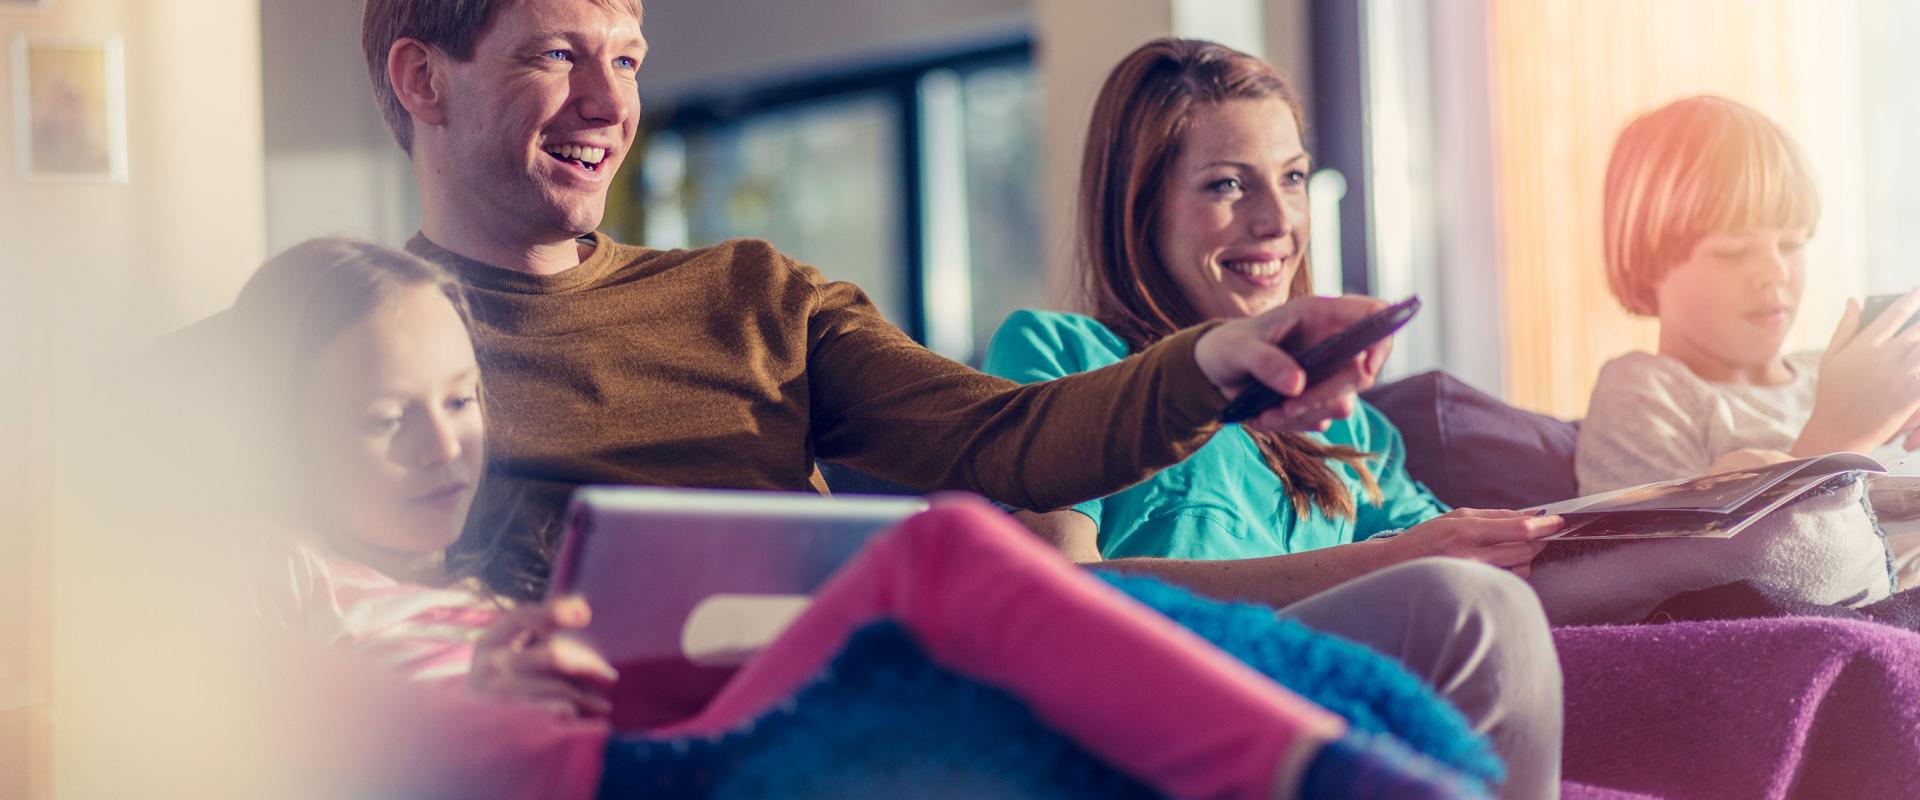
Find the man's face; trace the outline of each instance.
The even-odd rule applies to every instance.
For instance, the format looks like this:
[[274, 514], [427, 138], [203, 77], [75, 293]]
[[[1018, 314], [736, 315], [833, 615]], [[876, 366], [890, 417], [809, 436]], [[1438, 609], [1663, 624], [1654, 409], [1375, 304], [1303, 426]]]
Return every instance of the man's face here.
[[445, 120], [437, 142], [440, 156], [424, 179], [447, 184], [445, 195], [459, 210], [463, 225], [485, 225], [494, 235], [524, 238], [528, 244], [585, 234], [597, 228], [604, 213], [607, 190], [635, 136], [639, 109], [636, 71], [647, 50], [639, 18], [589, 0], [515, 0], [501, 9], [479, 38], [471, 61], [447, 63]]

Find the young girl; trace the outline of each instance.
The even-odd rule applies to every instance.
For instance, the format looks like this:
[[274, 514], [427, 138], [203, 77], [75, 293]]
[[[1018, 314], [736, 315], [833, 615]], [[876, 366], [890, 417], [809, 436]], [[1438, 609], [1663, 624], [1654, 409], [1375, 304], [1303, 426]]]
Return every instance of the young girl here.
[[1800, 150], [1787, 133], [1757, 111], [1721, 97], [1703, 96], [1678, 101], [1643, 115], [1623, 130], [1611, 157], [1605, 183], [1604, 248], [1610, 288], [1629, 312], [1660, 319], [1657, 353], [1632, 352], [1604, 366], [1578, 439], [1577, 472], [1582, 493], [1841, 451], [1869, 452], [1899, 438], [1910, 449], [1920, 444], [1914, 425], [1920, 406], [1920, 327], [1899, 333], [1899, 324], [1920, 311], [1920, 290], [1907, 295], [1870, 324], [1862, 325], [1859, 305], [1852, 300], [1826, 352], [1782, 353], [1806, 281], [1804, 250], [1821, 212], [1818, 192]]
[[[485, 544], [478, 562], [451, 563], [445, 557], [483, 480], [485, 420], [481, 377], [453, 285], [435, 266], [403, 253], [350, 241], [319, 240], [299, 245], [261, 268], [233, 308], [245, 366], [265, 379], [250, 400], [255, 408], [292, 413], [253, 432], [266, 447], [252, 470], [267, 479], [273, 509], [288, 529], [254, 551], [256, 588], [270, 614], [290, 628], [378, 660], [419, 681], [464, 683], [469, 691], [535, 712], [520, 723], [537, 730], [545, 718], [603, 718], [614, 673], [599, 655], [558, 632], [586, 624], [589, 610], [576, 598], [514, 608], [495, 601], [468, 577], [484, 566]], [[1383, 797], [1451, 797], [1478, 794], [1408, 758], [1345, 737], [1345, 724], [1062, 560], [1008, 518], [976, 501], [949, 499], [875, 540], [832, 578], [798, 620], [740, 670], [698, 716], [649, 733], [673, 736], [725, 733], [767, 711], [815, 676], [856, 630], [879, 619], [897, 622], [938, 664], [1017, 696], [1045, 723], [1117, 768], [1172, 796], [1258, 798], [1369, 790]], [[471, 737], [487, 737], [511, 727], [496, 710], [477, 716]], [[584, 764], [567, 746], [555, 763]], [[565, 782], [591, 791], [592, 780]]]

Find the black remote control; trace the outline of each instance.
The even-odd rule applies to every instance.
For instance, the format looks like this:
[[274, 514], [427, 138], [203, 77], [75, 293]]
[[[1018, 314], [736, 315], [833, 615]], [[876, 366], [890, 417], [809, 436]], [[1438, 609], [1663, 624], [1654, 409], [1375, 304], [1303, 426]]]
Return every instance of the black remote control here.
[[[1307, 386], [1312, 386], [1333, 374], [1368, 347], [1398, 331], [1414, 317], [1421, 305], [1419, 298], [1414, 296], [1390, 306], [1297, 353], [1289, 353], [1305, 373]], [[1284, 402], [1286, 398], [1263, 384], [1256, 382], [1227, 405], [1220, 417], [1222, 423], [1237, 423], [1254, 417]]]

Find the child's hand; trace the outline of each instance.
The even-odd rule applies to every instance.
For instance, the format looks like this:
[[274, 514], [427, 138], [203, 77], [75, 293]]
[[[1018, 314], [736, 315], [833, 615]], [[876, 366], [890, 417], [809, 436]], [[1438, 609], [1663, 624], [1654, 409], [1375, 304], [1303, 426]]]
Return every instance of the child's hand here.
[[1775, 450], [1748, 448], [1729, 453], [1716, 460], [1704, 473], [1708, 475], [1755, 469], [1794, 460], [1791, 454]]
[[1902, 429], [1895, 434], [1895, 440], [1900, 441], [1902, 448], [1910, 452], [1920, 450], [1920, 411], [1916, 411], [1915, 415], [1909, 419]]
[[583, 598], [571, 597], [516, 608], [487, 629], [477, 641], [468, 680], [469, 688], [481, 694], [543, 707], [563, 718], [604, 718], [612, 712], [607, 694], [617, 679], [617, 673], [597, 652], [578, 640], [561, 632], [586, 627], [591, 612]]
[[[1822, 360], [1813, 415], [1791, 450], [1798, 457], [1809, 457], [1842, 451], [1868, 452], [1891, 440], [1920, 414], [1920, 325], [1901, 332], [1901, 325], [1920, 311], [1920, 288], [1900, 298], [1870, 324], [1860, 326], [1861, 307], [1852, 299]], [[1909, 435], [1907, 445], [1920, 444], [1920, 436]]]
[[1545, 545], [1543, 538], [1564, 528], [1564, 518], [1557, 516], [1537, 516], [1521, 511], [1457, 509], [1442, 516], [1414, 526], [1388, 541], [1390, 546], [1399, 549], [1402, 560], [1430, 556], [1443, 556], [1461, 558], [1508, 570], [1522, 578], [1529, 577], [1531, 563]]

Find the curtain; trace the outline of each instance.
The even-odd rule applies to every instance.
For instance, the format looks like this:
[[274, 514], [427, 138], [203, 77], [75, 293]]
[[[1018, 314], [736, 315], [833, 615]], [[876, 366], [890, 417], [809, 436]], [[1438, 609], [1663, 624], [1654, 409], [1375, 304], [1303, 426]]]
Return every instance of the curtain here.
[[[1824, 347], [1848, 297], [1887, 282], [1886, 269], [1870, 266], [1869, 198], [1875, 197], [1869, 169], [1885, 174], [1899, 165], [1866, 162], [1868, 113], [1882, 105], [1869, 91], [1881, 91], [1867, 74], [1875, 51], [1863, 53], [1863, 39], [1890, 38], [1863, 31], [1863, 21], [1884, 19], [1875, 0], [1844, 2], [1812, 0], [1488, 0], [1489, 64], [1506, 398], [1517, 405], [1569, 418], [1582, 416], [1598, 369], [1608, 360], [1632, 349], [1654, 350], [1657, 327], [1652, 320], [1629, 317], [1608, 290], [1602, 261], [1601, 206], [1605, 165], [1614, 137], [1635, 115], [1675, 99], [1702, 93], [1719, 94], [1753, 106], [1785, 127], [1803, 145], [1819, 182], [1824, 211], [1808, 253], [1808, 283], [1788, 350]], [[1881, 220], [1881, 227], [1920, 225], [1920, 220]]]

